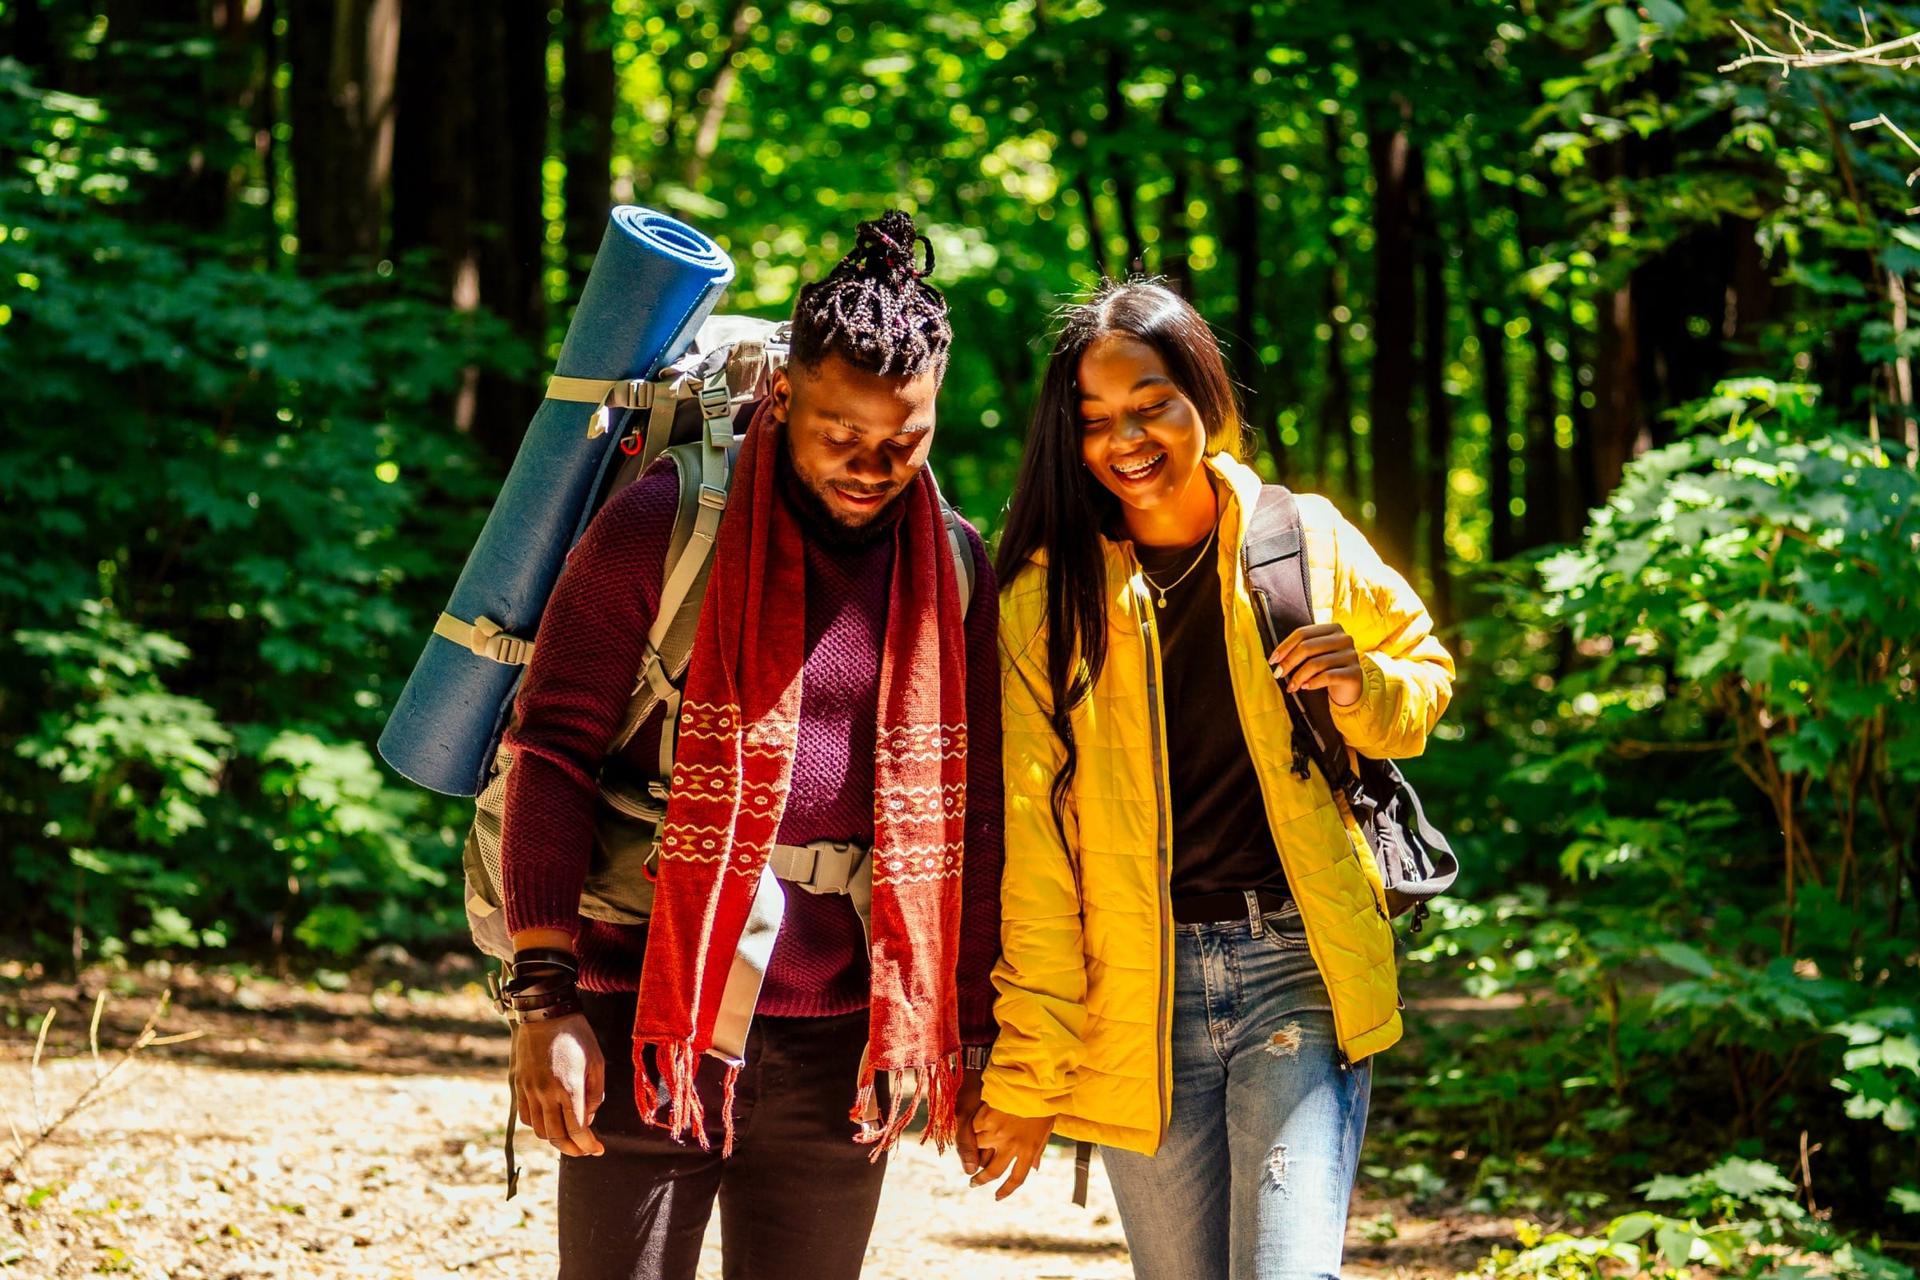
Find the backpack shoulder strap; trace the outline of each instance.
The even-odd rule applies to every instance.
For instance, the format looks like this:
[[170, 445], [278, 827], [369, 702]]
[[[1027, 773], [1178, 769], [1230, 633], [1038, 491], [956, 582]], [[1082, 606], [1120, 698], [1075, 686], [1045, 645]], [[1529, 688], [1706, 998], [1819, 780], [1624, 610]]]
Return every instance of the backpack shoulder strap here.
[[941, 498], [940, 505], [960, 591], [963, 620], [970, 609], [976, 586], [976, 569], [970, 541], [960, 515]]
[[[1242, 564], [1269, 652], [1295, 630], [1312, 624], [1311, 579], [1298, 503], [1291, 491], [1280, 485], [1265, 485], [1250, 518], [1242, 552]], [[1305, 775], [1305, 747], [1335, 790], [1344, 790], [1355, 777], [1344, 739], [1333, 720], [1326, 690], [1307, 690], [1285, 696], [1294, 728], [1294, 769], [1297, 774]]]
[[[716, 448], [703, 439], [667, 448], [680, 482], [673, 528], [665, 558], [659, 605], [647, 639], [629, 708], [607, 754], [621, 752], [657, 706], [667, 704], [669, 720], [677, 718], [680, 695], [679, 683], [690, 660], [715, 543], [730, 484], [732, 459], [728, 450]], [[662, 732], [660, 782], [663, 787], [671, 776], [674, 734]]]

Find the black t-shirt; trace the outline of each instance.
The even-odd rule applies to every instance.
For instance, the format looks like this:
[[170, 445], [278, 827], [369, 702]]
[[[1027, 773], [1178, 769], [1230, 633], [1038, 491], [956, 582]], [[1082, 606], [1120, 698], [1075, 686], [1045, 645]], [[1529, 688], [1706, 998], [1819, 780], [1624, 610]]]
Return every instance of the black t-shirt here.
[[[1176, 899], [1224, 891], [1259, 889], [1285, 892], [1286, 884], [1234, 697], [1227, 655], [1217, 546], [1201, 552], [1199, 544], [1183, 549], [1134, 548], [1151, 580], [1167, 587], [1165, 607], [1158, 607], [1161, 589], [1149, 583], [1150, 603], [1159, 637], [1173, 823], [1170, 894]], [[1193, 571], [1174, 585], [1190, 565]]]

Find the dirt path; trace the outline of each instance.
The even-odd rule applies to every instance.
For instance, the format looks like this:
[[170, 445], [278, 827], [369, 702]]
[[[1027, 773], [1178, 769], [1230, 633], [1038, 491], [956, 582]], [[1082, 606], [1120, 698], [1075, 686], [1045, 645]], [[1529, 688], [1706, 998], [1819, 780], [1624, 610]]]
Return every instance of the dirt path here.
[[[501, 1198], [504, 1037], [477, 993], [329, 994], [239, 978], [174, 976], [181, 995], [161, 1029], [207, 1033], [191, 1044], [149, 1049], [110, 1078], [107, 1096], [63, 1124], [0, 1189], [0, 1272], [46, 1280], [103, 1273], [182, 1280], [552, 1275], [555, 1157], [541, 1143], [522, 1138], [522, 1194], [510, 1203]], [[1097, 1171], [1089, 1210], [1070, 1206], [1071, 1149], [1059, 1146], [1021, 1194], [997, 1207], [986, 1191], [970, 1191], [952, 1158], [909, 1144], [891, 1167], [865, 1274], [880, 1280], [966, 1275], [974, 1280], [1120, 1279], [1131, 1275], [1110, 1195]], [[1352, 1219], [1349, 1277], [1452, 1276], [1504, 1233], [1500, 1224], [1458, 1217], [1432, 1222], [1396, 1213], [1397, 1239], [1369, 1245], [1357, 1227], [1390, 1207], [1363, 1189]], [[0, 1109], [27, 1135], [35, 1105], [27, 1071], [38, 1013], [64, 993], [31, 985], [0, 996], [8, 1027], [0, 1044]], [[40, 1114], [57, 1116], [95, 1077], [87, 1042], [88, 1003], [62, 1003], [40, 1075]], [[110, 1001], [100, 1037], [106, 1063], [136, 1035], [151, 999], [137, 993]], [[719, 1275], [716, 1229], [701, 1276]]]

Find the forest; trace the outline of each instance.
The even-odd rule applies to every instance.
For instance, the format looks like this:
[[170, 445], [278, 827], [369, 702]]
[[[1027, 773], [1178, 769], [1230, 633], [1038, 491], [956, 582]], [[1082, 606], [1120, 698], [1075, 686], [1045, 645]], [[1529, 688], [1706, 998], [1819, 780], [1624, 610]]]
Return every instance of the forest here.
[[8, 0], [0, 4], [0, 539], [0, 942], [8, 981], [203, 958], [315, 973], [349, 969], [375, 948], [461, 949], [460, 849], [472, 807], [408, 785], [372, 749], [518, 446], [613, 205], [649, 205], [711, 234], [739, 269], [721, 310], [777, 317], [848, 248], [856, 221], [905, 207], [929, 236], [956, 333], [934, 461], [945, 491], [991, 540], [1001, 521], [1056, 310], [1107, 276], [1165, 276], [1222, 335], [1266, 474], [1333, 498], [1419, 586], [1462, 665], [1456, 702], [1413, 776], [1462, 854], [1463, 881], [1405, 948], [1411, 1040], [1377, 1084], [1369, 1163], [1404, 1193], [1537, 1221], [1480, 1265], [1484, 1275], [1912, 1276], [1920, 1251], [1920, 431], [1908, 289], [1919, 284], [1920, 7], [1726, 0], [1398, 0], [1397, 4], [1118, 0]]

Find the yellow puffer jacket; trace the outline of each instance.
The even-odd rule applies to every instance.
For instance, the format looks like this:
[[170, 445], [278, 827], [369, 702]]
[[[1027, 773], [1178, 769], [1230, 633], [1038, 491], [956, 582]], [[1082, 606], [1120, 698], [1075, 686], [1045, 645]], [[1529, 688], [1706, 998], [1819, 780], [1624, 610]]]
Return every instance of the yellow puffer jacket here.
[[[1012, 1115], [1056, 1117], [1055, 1133], [1151, 1154], [1162, 1139], [1170, 1102], [1171, 918], [1168, 890], [1171, 820], [1166, 799], [1158, 643], [1147, 589], [1129, 545], [1105, 542], [1111, 628], [1106, 662], [1090, 698], [1072, 714], [1079, 758], [1066, 825], [1072, 848], [1062, 848], [1048, 797], [1063, 752], [1046, 719], [1045, 572], [1036, 561], [1011, 578], [1000, 596], [1006, 798], [1001, 960], [995, 972], [999, 1034], [985, 1077], [985, 1102]], [[1228, 657], [1240, 717], [1288, 883], [1301, 908], [1311, 952], [1330, 993], [1338, 1045], [1353, 1062], [1389, 1047], [1401, 1036], [1393, 942], [1377, 868], [1350, 816], [1316, 771], [1306, 783], [1290, 774], [1290, 720], [1266, 655], [1240, 561], [1246, 519], [1262, 485], [1253, 470], [1223, 454], [1208, 459], [1223, 499], [1218, 554]], [[1317, 621], [1343, 624], [1363, 657], [1365, 693], [1353, 706], [1333, 711], [1351, 748], [1379, 759], [1418, 755], [1449, 699], [1454, 667], [1411, 587], [1325, 499], [1299, 497]]]

